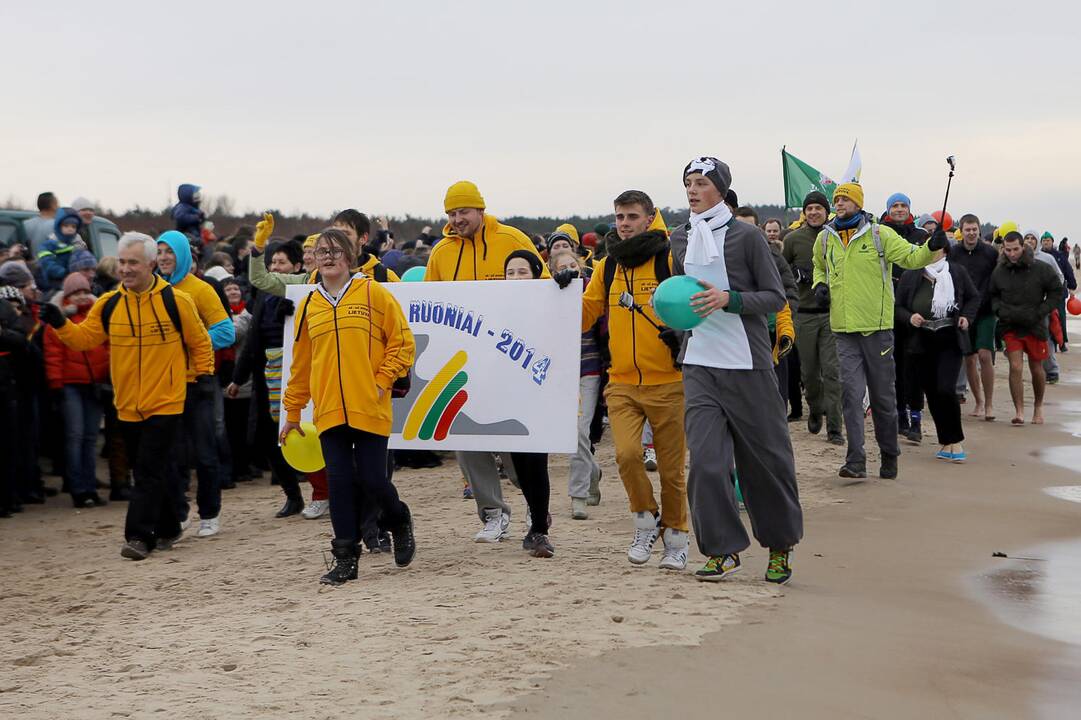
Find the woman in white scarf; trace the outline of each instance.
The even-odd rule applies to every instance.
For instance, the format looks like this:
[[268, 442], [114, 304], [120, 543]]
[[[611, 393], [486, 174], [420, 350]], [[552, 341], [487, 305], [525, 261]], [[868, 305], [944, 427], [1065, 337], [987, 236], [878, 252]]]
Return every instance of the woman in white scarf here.
[[897, 287], [895, 308], [897, 320], [912, 327], [905, 351], [912, 357], [909, 364], [914, 368], [919, 387], [925, 393], [941, 447], [935, 457], [957, 463], [964, 462], [967, 456], [962, 445], [964, 437], [961, 421], [960, 405], [956, 391], [956, 382], [962, 366], [963, 354], [969, 351], [968, 329], [978, 310], [980, 296], [967, 272], [961, 266], [953, 266], [944, 258], [919, 270], [909, 270], [903, 274]]

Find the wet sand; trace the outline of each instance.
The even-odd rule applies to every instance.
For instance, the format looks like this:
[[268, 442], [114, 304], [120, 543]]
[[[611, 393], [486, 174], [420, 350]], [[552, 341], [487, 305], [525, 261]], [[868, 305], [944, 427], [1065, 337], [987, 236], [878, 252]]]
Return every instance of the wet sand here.
[[[510, 704], [514, 717], [572, 719], [605, 716], [618, 706], [621, 720], [669, 715], [780, 718], [1075, 718], [1081, 699], [1081, 653], [1075, 645], [1047, 638], [1068, 613], [1044, 619], [1036, 588], [1046, 589], [1047, 562], [992, 558], [994, 551], [1017, 557], [1048, 550], [1040, 543], [1075, 541], [1081, 534], [1081, 506], [1042, 492], [1045, 487], [1081, 484], [1081, 463], [1048, 464], [1039, 457], [1041, 449], [1079, 443], [1063, 425], [1076, 424], [1078, 359], [1077, 351], [1060, 357], [1064, 383], [1047, 391], [1046, 426], [1009, 427], [1011, 408], [1002, 358], [998, 368], [997, 423], [965, 422], [969, 462], [958, 466], [935, 460], [933, 439], [903, 450], [900, 479], [847, 485], [831, 477], [830, 491], [843, 502], [809, 511], [805, 539], [794, 558], [796, 575], [779, 602], [743, 609], [740, 622], [708, 636], [701, 645], [610, 653], [558, 672], [535, 694]], [[1018, 585], [1009, 600], [1017, 626], [1007, 625], [992, 589], [1012, 584]], [[759, 585], [760, 550], [736, 585]], [[1076, 636], [1078, 627], [1062, 627], [1061, 640]], [[1051, 566], [1061, 569], [1077, 565], [1076, 559]]]

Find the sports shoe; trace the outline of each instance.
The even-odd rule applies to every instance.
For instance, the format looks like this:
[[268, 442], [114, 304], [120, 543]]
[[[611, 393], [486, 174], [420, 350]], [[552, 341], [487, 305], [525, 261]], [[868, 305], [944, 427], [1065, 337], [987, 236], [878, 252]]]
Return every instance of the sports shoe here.
[[936, 453], [936, 458], [942, 460], [951, 461], [953, 458], [953, 453], [947, 451], [944, 446], [941, 450]]
[[326, 515], [329, 511], [329, 500], [312, 500], [301, 513], [305, 519], [317, 519]]
[[881, 456], [881, 462], [879, 476], [884, 479], [895, 479], [898, 474], [898, 456], [884, 455]]
[[523, 542], [523, 548], [527, 550], [531, 556], [539, 558], [550, 558], [554, 556], [554, 549], [547, 535], [542, 533], [529, 532]]
[[858, 463], [846, 462], [840, 469], [838, 475], [844, 478], [867, 478], [865, 463]]
[[184, 531], [182, 528], [173, 538], [157, 538], [155, 549], [161, 551], [172, 549], [179, 540], [183, 538]]
[[654, 544], [658, 538], [659, 519], [649, 511], [634, 513], [634, 519], [635, 531], [632, 542], [628, 550], [628, 559], [633, 564], [640, 565], [646, 563], [650, 558]]
[[355, 541], [334, 539], [332, 543], [331, 551], [335, 561], [334, 566], [330, 567], [327, 573], [320, 578], [320, 583], [335, 586], [343, 585], [346, 581], [357, 579], [357, 559], [358, 551]]
[[643, 460], [646, 471], [657, 471], [657, 460], [655, 448], [651, 445], [649, 445], [644, 448], [643, 455]]
[[823, 415], [813, 413], [808, 417], [807, 424], [807, 429], [810, 434], [817, 434], [821, 431], [823, 423]]
[[600, 482], [603, 476], [603, 472], [599, 467], [596, 479], [591, 480], [588, 494], [586, 504], [590, 506], [599, 506], [601, 499]]
[[1046, 384], [1053, 385], [1059, 382], [1059, 374], [1046, 374]]
[[951, 454], [951, 461], [955, 463], [963, 463], [968, 458], [962, 446], [956, 445], [956, 451]]
[[672, 570], [684, 570], [687, 565], [688, 555], [687, 551], [688, 545], [688, 533], [670, 528], [666, 528], [663, 535], [664, 552], [660, 564], [660, 568]]
[[150, 550], [146, 542], [138, 539], [132, 539], [125, 542], [121, 550], [121, 556], [136, 561], [142, 560], [149, 556]]
[[216, 535], [220, 532], [220, 514], [219, 516], [212, 518], [200, 520], [200, 526], [197, 532], [197, 537], [208, 537]]
[[577, 520], [584, 520], [588, 519], [587, 500], [584, 498], [571, 497], [571, 518]]
[[493, 543], [499, 542], [506, 536], [510, 523], [510, 518], [498, 508], [485, 510], [485, 525], [483, 529], [475, 535], [474, 542]]
[[771, 549], [769, 560], [765, 576], [766, 581], [777, 584], [784, 584], [788, 582], [792, 576], [792, 572], [790, 564], [790, 550], [775, 550]]
[[921, 419], [919, 418], [913, 417], [910, 422], [909, 428], [905, 435], [906, 439], [910, 442], [917, 445], [922, 443]]
[[724, 578], [740, 571], [741, 567], [740, 559], [738, 554], [728, 554], [720, 556], [713, 556], [708, 559], [702, 568], [695, 572], [695, 577], [697, 580], [710, 582], [719, 582]]

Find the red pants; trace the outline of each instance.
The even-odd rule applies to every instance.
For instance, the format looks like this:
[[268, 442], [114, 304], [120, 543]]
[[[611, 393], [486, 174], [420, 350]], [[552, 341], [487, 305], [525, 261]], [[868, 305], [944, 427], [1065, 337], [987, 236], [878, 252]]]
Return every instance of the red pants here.
[[316, 472], [307, 474], [307, 479], [311, 486], [312, 490], [312, 495], [311, 500], [329, 500], [328, 484], [326, 470], [324, 469]]

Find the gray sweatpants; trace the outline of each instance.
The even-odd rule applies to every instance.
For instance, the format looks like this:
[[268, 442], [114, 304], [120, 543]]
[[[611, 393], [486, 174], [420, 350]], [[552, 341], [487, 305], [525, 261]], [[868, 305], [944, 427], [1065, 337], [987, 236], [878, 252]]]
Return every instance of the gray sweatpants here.
[[876, 440], [882, 454], [896, 456], [901, 453], [898, 445], [893, 330], [882, 330], [865, 335], [861, 333], [835, 333], [837, 350], [841, 373], [843, 414], [848, 440], [846, 463], [866, 464], [864, 440], [864, 418], [863, 401], [865, 388], [869, 397]]
[[[503, 498], [500, 479], [494, 456], [491, 452], [479, 451], [456, 451], [455, 456], [460, 469], [473, 491], [479, 517], [484, 520], [485, 510], [499, 508], [506, 515], [511, 516], [511, 508]], [[513, 463], [509, 462], [509, 454], [504, 455], [508, 462], [504, 462], [504, 469], [513, 479]]]
[[762, 546], [774, 549], [788, 549], [798, 543], [803, 534], [802, 510], [799, 502], [794, 460], [784, 401], [779, 393], [775, 373], [771, 370], [725, 370], [685, 364], [683, 371], [686, 439], [690, 455], [688, 494], [693, 526], [699, 549], [706, 556], [716, 556], [743, 551], [751, 544], [740, 518], [731, 472], [735, 466], [738, 470], [741, 490], [754, 536]]
[[573, 498], [587, 498], [592, 484], [600, 476], [601, 470], [591, 450], [590, 431], [600, 389], [600, 375], [590, 375], [580, 377], [579, 387], [578, 446], [576, 454], [571, 456], [569, 463], [570, 475], [568, 485], [568, 495]]

